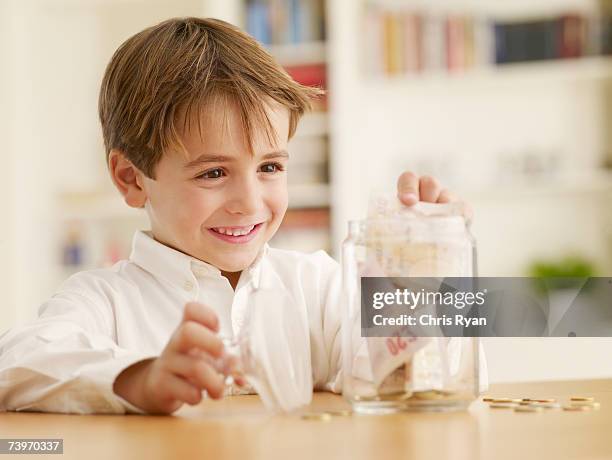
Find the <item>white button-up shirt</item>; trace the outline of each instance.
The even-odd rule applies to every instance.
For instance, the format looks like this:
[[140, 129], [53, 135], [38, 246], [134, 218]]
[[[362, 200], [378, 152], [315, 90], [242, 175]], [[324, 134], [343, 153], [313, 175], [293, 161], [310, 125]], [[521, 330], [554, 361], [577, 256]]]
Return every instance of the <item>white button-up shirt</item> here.
[[184, 305], [191, 301], [199, 301], [214, 309], [219, 318], [221, 335], [231, 337], [238, 333], [244, 320], [248, 296], [265, 279], [276, 288], [288, 290], [308, 322], [313, 388], [340, 391], [340, 276], [338, 264], [323, 251], [307, 254], [264, 247], [255, 262], [242, 273], [235, 290], [217, 268], [157, 242], [146, 232], [136, 232], [129, 260], [120, 261], [111, 268], [80, 272], [69, 278], [52, 298], [40, 307], [38, 319], [24, 327], [9, 331], [0, 337], [0, 410], [31, 410], [85, 413], [112, 413], [137, 412], [139, 410], [112, 392], [113, 382], [120, 372], [138, 361], [159, 356], [182, 318]]

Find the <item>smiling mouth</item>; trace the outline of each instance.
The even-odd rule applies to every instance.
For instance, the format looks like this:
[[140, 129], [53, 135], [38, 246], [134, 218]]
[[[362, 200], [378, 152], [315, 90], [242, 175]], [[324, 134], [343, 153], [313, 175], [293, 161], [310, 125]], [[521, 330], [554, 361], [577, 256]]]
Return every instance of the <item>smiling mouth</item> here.
[[213, 231], [222, 235], [235, 236], [242, 236], [250, 234], [254, 229], [256, 227], [262, 223], [254, 224], [254, 225], [238, 227], [214, 227], [209, 229]]
[[263, 222], [259, 222], [261, 223], [246, 226], [220, 227], [214, 227], [207, 229], [211, 234], [217, 238], [227, 243], [242, 244], [250, 242], [257, 234], [260, 229], [263, 225]]

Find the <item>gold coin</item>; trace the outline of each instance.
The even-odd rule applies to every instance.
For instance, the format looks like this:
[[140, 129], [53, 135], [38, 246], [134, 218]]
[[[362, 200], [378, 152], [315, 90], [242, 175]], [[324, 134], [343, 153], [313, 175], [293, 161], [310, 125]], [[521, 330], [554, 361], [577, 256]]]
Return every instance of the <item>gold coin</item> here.
[[327, 414], [333, 417], [336, 416], [341, 417], [346, 416], [350, 416], [352, 415], [352, 411], [350, 410], [333, 410], [329, 411], [326, 411], [325, 414]]
[[483, 400], [485, 402], [491, 402], [495, 399], [491, 397], [483, 397], [482, 401]]
[[577, 406], [571, 405], [573, 406], [563, 406], [563, 410], [568, 411], [587, 411], [591, 410], [591, 407], [587, 406]]
[[493, 403], [489, 405], [490, 408], [499, 409], [508, 409], [515, 408], [519, 407], [517, 403], [514, 403], [511, 402], [507, 403]]
[[560, 408], [561, 406], [559, 403], [555, 402], [548, 402], [542, 403], [534, 402], [536, 403], [531, 403], [532, 406], [540, 407], [546, 409], [553, 409]]
[[354, 399], [356, 401], [375, 401], [379, 400], [379, 397], [376, 395], [355, 395], [351, 398]]
[[493, 403], [519, 403], [523, 400], [520, 399], [506, 398], [497, 398], [490, 401]]
[[534, 405], [530, 405], [528, 406], [521, 406], [515, 407], [514, 411], [517, 412], [531, 412], [529, 413], [541, 412], [543, 409], [540, 407]]
[[574, 407], [588, 407], [594, 409], [599, 409], [600, 407], [600, 403], [596, 402], [586, 401], [571, 401], [570, 405]]
[[411, 394], [406, 392], [397, 392], [395, 393], [390, 393], [386, 394], [378, 395], [375, 400], [380, 401], [400, 401], [408, 399], [411, 397]]
[[332, 417], [331, 416], [330, 414], [326, 413], [306, 413], [301, 415], [302, 420], [317, 421], [330, 421]]
[[593, 397], [574, 396], [573, 396], [570, 399], [570, 401], [575, 402], [573, 401], [580, 402], [591, 402], [595, 401], [595, 398]]
[[556, 399], [552, 398], [545, 398], [543, 399], [534, 399], [530, 400], [533, 402], [542, 403], [552, 403], [556, 402]]
[[430, 390], [428, 391], [424, 391], [414, 392], [413, 396], [417, 399], [424, 400], [433, 400], [442, 399], [448, 396], [443, 392], [435, 390]]

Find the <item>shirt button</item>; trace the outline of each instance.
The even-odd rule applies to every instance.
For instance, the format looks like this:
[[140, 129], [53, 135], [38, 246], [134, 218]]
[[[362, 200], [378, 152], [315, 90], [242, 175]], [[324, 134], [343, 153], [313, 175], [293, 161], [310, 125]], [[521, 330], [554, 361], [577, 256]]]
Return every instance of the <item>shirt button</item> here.
[[183, 286], [186, 291], [190, 291], [194, 288], [194, 284], [190, 281], [185, 281], [184, 285]]

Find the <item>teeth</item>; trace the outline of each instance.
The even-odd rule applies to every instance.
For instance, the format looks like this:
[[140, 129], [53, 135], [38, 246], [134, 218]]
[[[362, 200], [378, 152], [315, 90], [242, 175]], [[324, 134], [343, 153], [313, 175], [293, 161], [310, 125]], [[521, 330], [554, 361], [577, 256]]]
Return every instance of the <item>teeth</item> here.
[[251, 225], [251, 226], [240, 229], [233, 229], [222, 227], [214, 228], [212, 229], [216, 231], [219, 233], [231, 236], [240, 236], [245, 235], [249, 233], [253, 230], [254, 226], [255, 225]]

